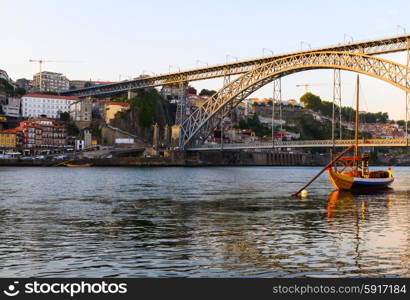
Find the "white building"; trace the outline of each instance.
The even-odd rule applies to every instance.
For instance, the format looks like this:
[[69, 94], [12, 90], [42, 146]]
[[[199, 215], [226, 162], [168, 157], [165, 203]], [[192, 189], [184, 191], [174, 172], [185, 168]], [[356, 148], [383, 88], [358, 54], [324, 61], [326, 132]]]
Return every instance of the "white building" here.
[[20, 115], [20, 109], [21, 99], [19, 98], [8, 98], [7, 100], [7, 104], [4, 104], [2, 107], [5, 116], [14, 117], [18, 118]]
[[70, 112], [70, 105], [80, 99], [78, 97], [70, 96], [44, 95], [46, 94], [28, 94], [22, 97], [21, 109], [21, 113], [23, 117], [39, 117], [43, 115], [49, 118], [58, 118], [61, 112]]

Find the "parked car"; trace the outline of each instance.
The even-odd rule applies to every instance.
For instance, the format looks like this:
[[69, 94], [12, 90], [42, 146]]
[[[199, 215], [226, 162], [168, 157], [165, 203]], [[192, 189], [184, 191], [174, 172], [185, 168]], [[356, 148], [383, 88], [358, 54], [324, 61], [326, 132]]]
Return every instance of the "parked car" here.
[[64, 155], [59, 155], [55, 156], [55, 159], [58, 160], [63, 160], [68, 159], [68, 156]]
[[43, 155], [38, 155], [34, 158], [37, 160], [41, 160], [45, 159], [45, 156]]
[[34, 160], [35, 158], [36, 157], [28, 156], [22, 156], [21, 158], [20, 156], [20, 160]]

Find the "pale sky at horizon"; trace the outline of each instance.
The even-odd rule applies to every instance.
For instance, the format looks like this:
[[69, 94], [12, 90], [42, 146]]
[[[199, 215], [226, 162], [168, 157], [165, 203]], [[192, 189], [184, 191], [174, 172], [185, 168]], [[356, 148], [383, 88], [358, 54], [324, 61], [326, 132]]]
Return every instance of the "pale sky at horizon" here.
[[[143, 72], [169, 73], [169, 65], [175, 66], [171, 70], [195, 68], [198, 59], [211, 65], [225, 62], [227, 54], [243, 59], [262, 57], [262, 48], [267, 48], [277, 53], [300, 51], [301, 41], [309, 43], [313, 48], [341, 43], [346, 33], [357, 41], [397, 35], [397, 24], [410, 30], [410, 22], [408, 16], [410, 5], [408, 1], [283, 1], [154, 1], [80, 1], [76, 0], [66, 1], [39, 0], [35, 1], [10, 0], [0, 0], [0, 24], [2, 31], [0, 54], [0, 69], [5, 69], [13, 79], [30, 78], [38, 71], [38, 64], [30, 63], [29, 59], [76, 61], [72, 63], [45, 63], [43, 70], [61, 72], [72, 80], [101, 80], [114, 81], [137, 76]], [[405, 100], [403, 91], [377, 79], [361, 76], [363, 100], [361, 110], [374, 111], [387, 111], [392, 119], [404, 119]], [[296, 88], [297, 84], [312, 83], [329, 84], [311, 87], [310, 91], [328, 100], [332, 98], [332, 70], [304, 72], [285, 77], [282, 82], [282, 99], [298, 99], [304, 92], [304, 88]], [[342, 72], [343, 86], [342, 93], [343, 105], [352, 105], [354, 96], [354, 73]], [[219, 89], [222, 83], [220, 79], [190, 83], [198, 89], [205, 88]], [[255, 93], [255, 97], [272, 97], [272, 86], [268, 85]], [[405, 53], [382, 56], [400, 63], [405, 63]]]

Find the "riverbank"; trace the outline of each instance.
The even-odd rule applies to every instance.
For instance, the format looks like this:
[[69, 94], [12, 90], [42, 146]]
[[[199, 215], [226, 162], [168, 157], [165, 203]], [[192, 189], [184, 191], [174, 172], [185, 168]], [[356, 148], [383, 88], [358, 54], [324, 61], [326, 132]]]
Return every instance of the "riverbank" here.
[[[77, 164], [83, 164], [88, 163], [98, 167], [160, 167], [166, 167], [187, 166], [191, 167], [214, 166], [322, 166], [328, 162], [330, 158], [329, 155], [319, 154], [309, 154], [286, 152], [273, 152], [275, 153], [230, 151], [225, 152], [217, 151], [211, 151], [207, 152], [198, 152], [194, 153], [178, 152], [171, 152], [166, 155], [158, 157], [134, 157], [100, 158], [83, 158], [70, 163]], [[35, 167], [43, 166], [48, 167], [55, 166], [64, 161], [48, 160], [26, 160], [10, 159], [6, 160], [2, 159], [0, 162], [0, 166]], [[405, 166], [405, 164], [394, 164], [394, 166]], [[374, 163], [378, 165], [384, 165], [381, 163]]]

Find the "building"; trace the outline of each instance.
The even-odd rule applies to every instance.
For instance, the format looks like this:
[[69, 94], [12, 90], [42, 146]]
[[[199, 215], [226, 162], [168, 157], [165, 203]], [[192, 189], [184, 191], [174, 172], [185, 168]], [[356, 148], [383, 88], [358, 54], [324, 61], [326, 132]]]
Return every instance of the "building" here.
[[188, 96], [192, 96], [197, 95], [197, 91], [194, 87], [190, 86], [188, 86], [187, 89], [187, 94]]
[[70, 117], [73, 121], [77, 122], [78, 121], [84, 121], [88, 122], [91, 121], [92, 117], [92, 101], [88, 99], [83, 99], [85, 100], [81, 100], [71, 103], [69, 107]]
[[0, 131], [0, 149], [15, 149], [17, 145], [17, 140], [16, 135], [17, 137], [16, 131], [13, 129], [7, 129], [9, 130], [4, 130]]
[[86, 87], [88, 82], [90, 81], [82, 80], [70, 80], [69, 83], [69, 89], [72, 90], [82, 89]]
[[7, 81], [7, 82], [11, 82], [9, 81], [11, 80], [6, 71], [0, 69], [0, 78], [1, 78]]
[[108, 123], [113, 119], [114, 119], [116, 114], [119, 112], [125, 111], [129, 109], [130, 107], [131, 106], [127, 103], [123, 102], [107, 102], [105, 108], [105, 119], [106, 123]]
[[63, 92], [69, 90], [69, 80], [64, 76], [60, 73], [57, 73], [44, 71], [37, 73], [33, 76], [33, 90], [37, 92], [57, 92], [55, 93]]
[[7, 100], [7, 104], [3, 104], [2, 107], [3, 111], [5, 116], [9, 117], [13, 117], [17, 118], [20, 117], [20, 113], [21, 99], [19, 98], [13, 98], [9, 97]]
[[210, 97], [206, 96], [201, 96], [193, 95], [189, 95], [188, 98], [188, 103], [189, 103], [197, 108], [202, 106], [208, 99]]
[[38, 117], [45, 116], [49, 118], [58, 118], [61, 112], [70, 112], [70, 104], [80, 100], [78, 97], [70, 96], [62, 96], [39, 94], [28, 94], [22, 97], [21, 106], [21, 115], [26, 118], [34, 117]]
[[16, 146], [23, 151], [24, 154], [38, 154], [43, 153], [58, 152], [64, 149], [67, 144], [67, 135], [65, 127], [58, 123], [48, 118], [39, 118], [26, 121], [22, 121], [17, 128], [11, 129], [16, 135]]
[[24, 78], [20, 78], [22, 79], [17, 79], [15, 83], [18, 88], [24, 89], [27, 93], [31, 91], [32, 87], [32, 81], [29, 80]]

